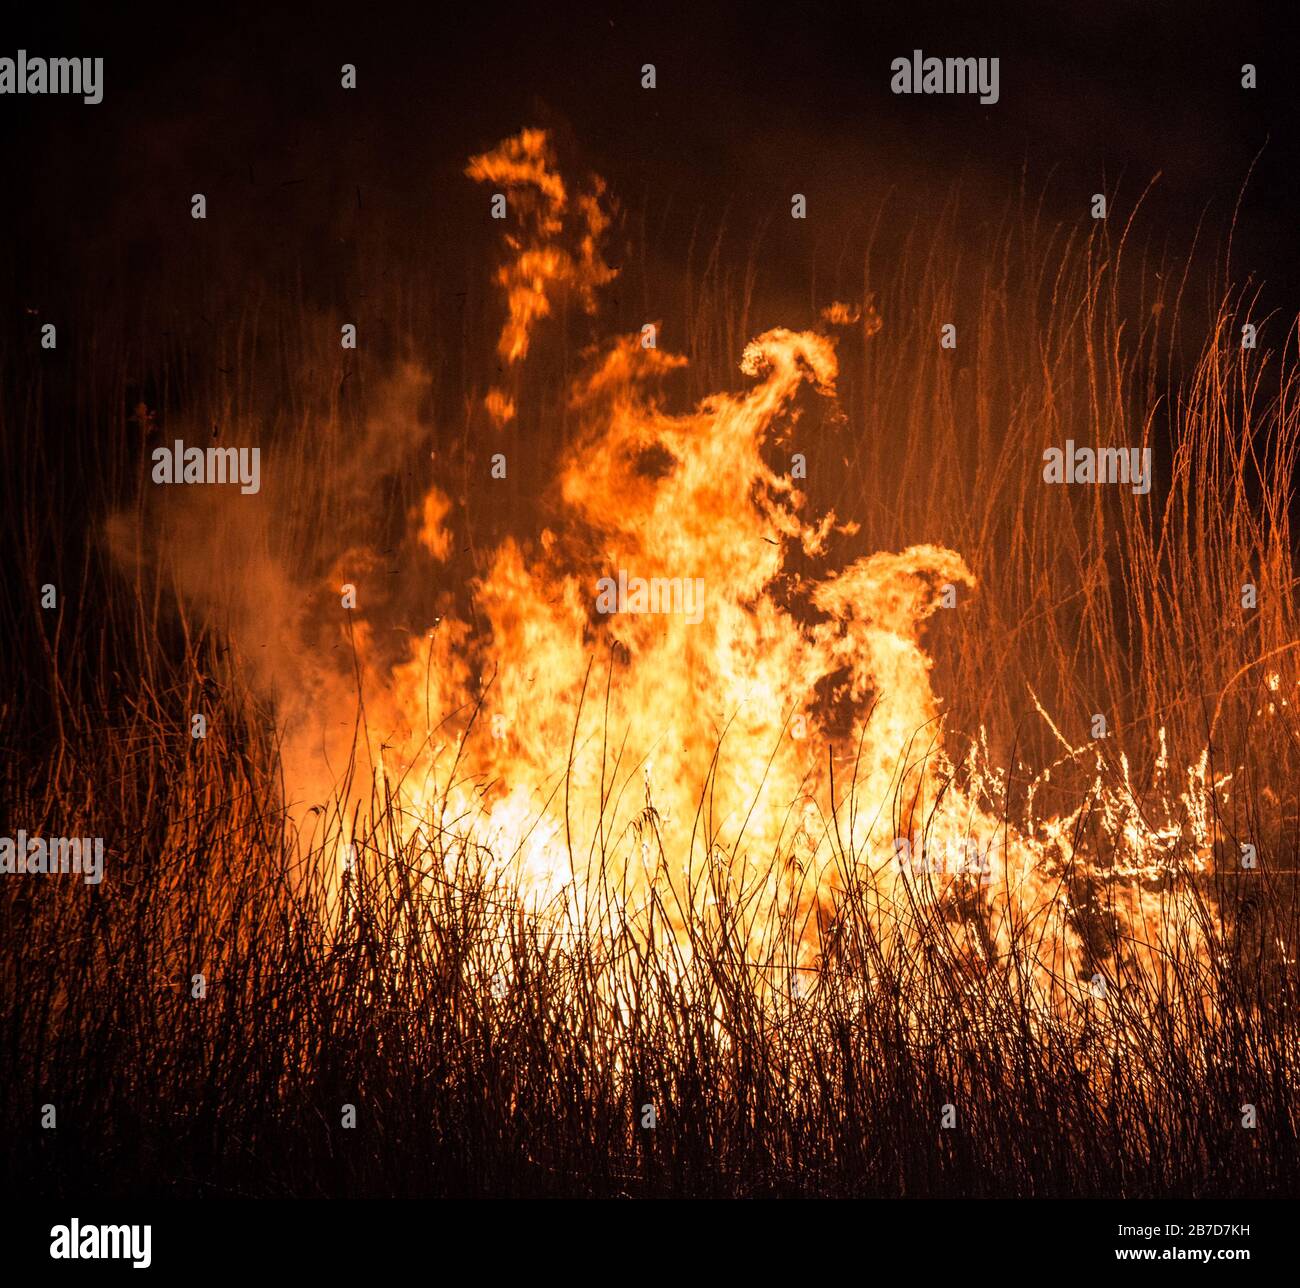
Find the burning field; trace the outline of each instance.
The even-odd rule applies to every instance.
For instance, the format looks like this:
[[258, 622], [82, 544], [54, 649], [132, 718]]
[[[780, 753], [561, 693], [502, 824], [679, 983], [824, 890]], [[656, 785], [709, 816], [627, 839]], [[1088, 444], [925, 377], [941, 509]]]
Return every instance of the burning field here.
[[1259, 311], [1258, 290], [1230, 258], [1159, 248], [1131, 183], [1070, 222], [1041, 219], [1022, 190], [976, 228], [954, 203], [879, 246], [864, 238], [796, 296], [762, 292], [763, 243], [701, 230], [656, 297], [644, 211], [585, 166], [573, 142], [537, 125], [465, 157], [456, 198], [482, 229], [482, 252], [437, 280], [388, 242], [383, 306], [356, 292], [345, 307], [209, 277], [191, 318], [144, 345], [111, 319], [41, 344], [50, 306], [34, 300], [3, 352], [6, 695], [0, 900], [6, 1184], [52, 1194], [1130, 1197], [1288, 1195], [1296, 1190], [1300, 634], [1294, 606], [1293, 476], [1300, 439], [1295, 320]]

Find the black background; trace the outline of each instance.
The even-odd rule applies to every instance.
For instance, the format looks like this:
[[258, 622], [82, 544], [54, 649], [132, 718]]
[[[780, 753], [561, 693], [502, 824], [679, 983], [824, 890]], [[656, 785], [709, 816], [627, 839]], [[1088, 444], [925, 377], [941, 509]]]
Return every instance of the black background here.
[[[1059, 215], [1077, 218], [1095, 190], [1115, 193], [1126, 210], [1158, 170], [1158, 221], [1181, 248], [1202, 218], [1220, 238], [1256, 156], [1238, 230], [1233, 269], [1266, 280], [1269, 303], [1293, 314], [1300, 295], [1300, 268], [1293, 246], [1300, 206], [1292, 41], [1272, 9], [1233, 4], [729, 6], [417, 6], [356, 5], [299, 8], [63, 6], [7, 17], [1, 53], [106, 58], [104, 103], [90, 107], [73, 98], [3, 96], [5, 283], [17, 293], [6, 315], [106, 272], [163, 276], [184, 252], [190, 192], [206, 192], [212, 218], [244, 221], [248, 268], [296, 257], [325, 292], [342, 211], [382, 212], [437, 235], [457, 254], [455, 205], [482, 195], [461, 177], [465, 158], [529, 123], [549, 124], [628, 203], [658, 210], [665, 247], [682, 243], [702, 211], [739, 221], [787, 210], [791, 191], [808, 194], [811, 220], [848, 232], [890, 191], [910, 217], [938, 208], [954, 181], [995, 205], [1022, 183]], [[1000, 102], [982, 107], [974, 96], [894, 96], [889, 89], [891, 59], [920, 47], [927, 55], [1000, 57]], [[358, 65], [358, 90], [340, 91], [339, 66]], [[1259, 89], [1240, 88], [1240, 65], [1257, 64]], [[640, 88], [642, 63], [657, 65], [658, 89]]]

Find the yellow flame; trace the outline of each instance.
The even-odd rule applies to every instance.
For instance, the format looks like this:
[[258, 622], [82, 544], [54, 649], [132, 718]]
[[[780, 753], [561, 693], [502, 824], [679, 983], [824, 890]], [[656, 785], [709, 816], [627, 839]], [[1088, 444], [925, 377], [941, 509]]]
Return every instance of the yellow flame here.
[[[1045, 992], [1087, 969], [1068, 898], [1060, 898], [1083, 809], [1016, 831], [998, 813], [1007, 772], [992, 764], [981, 736], [952, 755], [923, 637], [946, 589], [975, 583], [959, 553], [931, 544], [872, 554], [810, 583], [790, 573], [790, 553], [824, 558], [830, 533], [855, 530], [831, 514], [810, 516], [796, 482], [764, 456], [799, 421], [801, 396], [834, 400], [838, 366], [832, 337], [777, 328], [756, 337], [740, 357], [747, 390], [710, 396], [682, 415], [665, 410], [656, 385], [686, 359], [626, 337], [611, 343], [574, 383], [570, 400], [579, 428], [558, 469], [554, 522], [533, 541], [507, 537], [473, 587], [473, 620], [440, 622], [391, 668], [366, 654], [367, 720], [388, 751], [375, 763], [402, 765], [403, 817], [490, 852], [503, 875], [534, 903], [633, 914], [656, 892], [672, 890], [673, 926], [684, 941], [688, 919], [732, 895], [752, 899], [751, 948], [760, 953], [777, 915], [798, 917], [801, 958], [823, 954], [847, 870], [872, 886], [903, 936], [917, 909], [959, 897], [979, 914], [966, 922], [972, 958], [993, 959], [1030, 918], [1043, 951]], [[498, 351], [509, 364], [521, 363], [557, 289], [571, 287], [592, 308], [594, 289], [614, 276], [601, 260], [600, 184], [571, 200], [545, 132], [529, 130], [471, 161], [467, 173], [508, 190], [514, 220], [504, 238], [512, 255], [497, 275], [508, 309]], [[1200, 847], [1209, 846], [1204, 759], [1161, 822], [1142, 818], [1098, 784], [1091, 803], [1136, 858], [1114, 875], [1157, 877], [1170, 844], [1189, 829]], [[454, 505], [433, 489], [416, 516], [420, 543], [438, 561], [450, 555]], [[1112, 909], [1155, 940], [1171, 905], [1131, 884]], [[514, 415], [515, 401], [494, 390], [488, 404], [500, 424]], [[826, 313], [833, 324], [861, 320], [864, 310], [836, 303]], [[1069, 760], [1088, 755], [1062, 740]], [[868, 302], [868, 332], [880, 326]]]

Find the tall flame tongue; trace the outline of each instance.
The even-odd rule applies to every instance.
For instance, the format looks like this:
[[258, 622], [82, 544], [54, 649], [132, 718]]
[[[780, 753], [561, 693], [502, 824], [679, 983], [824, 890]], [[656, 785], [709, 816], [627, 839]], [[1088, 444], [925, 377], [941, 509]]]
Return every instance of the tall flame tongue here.
[[[570, 391], [580, 430], [559, 468], [555, 522], [532, 540], [507, 538], [472, 588], [478, 636], [465, 623], [441, 623], [431, 653], [421, 646], [385, 680], [397, 727], [403, 712], [455, 713], [418, 748], [407, 744], [402, 792], [412, 816], [488, 848], [534, 903], [593, 891], [594, 873], [626, 910], [663, 885], [672, 888], [675, 924], [725, 889], [760, 891], [771, 912], [829, 914], [844, 862], [870, 865], [884, 889], [907, 876], [890, 845], [895, 834], [971, 831], [974, 808], [951, 788], [921, 629], [944, 583], [974, 583], [958, 554], [931, 545], [872, 555], [811, 587], [785, 568], [790, 551], [822, 556], [835, 516], [806, 521], [800, 492], [765, 463], [761, 450], [799, 420], [801, 393], [833, 400], [837, 370], [833, 341], [822, 335], [774, 329], [748, 345], [740, 367], [756, 381], [744, 395], [715, 394], [685, 416], [663, 411], [654, 386], [685, 360], [624, 337], [605, 350]], [[604, 223], [594, 196], [578, 202], [579, 253], [557, 249], [571, 204], [542, 131], [527, 131], [471, 162], [469, 174], [505, 188], [522, 228], [506, 237], [515, 257], [497, 274], [509, 309], [499, 349], [508, 364], [520, 363], [556, 289], [577, 286], [584, 296], [611, 276], [596, 248]], [[420, 514], [422, 544], [437, 559], [447, 556], [450, 503], [434, 489]], [[487, 401], [496, 414], [514, 398], [497, 389]], [[811, 952], [819, 917], [801, 919]], [[846, 749], [839, 770], [825, 749], [834, 744]], [[757, 908], [751, 926], [771, 920]]]

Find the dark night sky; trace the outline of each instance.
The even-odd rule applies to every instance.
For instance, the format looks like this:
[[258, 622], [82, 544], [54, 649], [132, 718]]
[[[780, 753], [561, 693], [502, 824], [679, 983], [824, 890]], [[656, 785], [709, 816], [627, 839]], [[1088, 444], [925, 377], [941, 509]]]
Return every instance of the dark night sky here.
[[[626, 6], [527, 6], [517, 18], [495, 5], [399, 10], [369, 3], [312, 10], [309, 18], [236, 7], [210, 11], [89, 6], [7, 21], [4, 53], [101, 54], [107, 59], [103, 105], [48, 99], [0, 99], [0, 124], [10, 176], [4, 214], [20, 296], [54, 275], [92, 273], [104, 235], [126, 240], [144, 266], [192, 191], [205, 190], [246, 219], [268, 255], [307, 248], [358, 190], [370, 204], [436, 225], [441, 208], [464, 200], [463, 158], [534, 120], [566, 128], [581, 157], [632, 205], [646, 196], [688, 223], [702, 210], [739, 214], [785, 209], [792, 190], [808, 193], [813, 214], [850, 229], [892, 187], [910, 214], [937, 208], [954, 177], [995, 206], [1014, 190], [1024, 169], [1031, 193], [1051, 182], [1052, 201], [1074, 217], [1093, 191], [1119, 183], [1122, 206], [1160, 169], [1158, 217], [1176, 240], [1188, 235], [1205, 208], [1222, 229], [1253, 157], [1263, 149], [1244, 207], [1238, 268], [1266, 278], [1275, 303], [1292, 313], [1300, 296], [1300, 266], [1292, 249], [1300, 201], [1293, 175], [1300, 155], [1290, 46], [1265, 12], [1240, 5], [1177, 4], [937, 6]], [[918, 47], [927, 53], [1001, 58], [1001, 100], [891, 95], [889, 60]], [[361, 86], [351, 95], [338, 90], [338, 66], [356, 62]], [[1262, 87], [1251, 93], [1238, 88], [1241, 62], [1257, 63]], [[640, 65], [655, 62], [660, 86], [648, 93], [638, 85]]]

